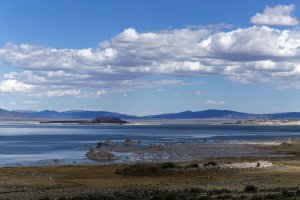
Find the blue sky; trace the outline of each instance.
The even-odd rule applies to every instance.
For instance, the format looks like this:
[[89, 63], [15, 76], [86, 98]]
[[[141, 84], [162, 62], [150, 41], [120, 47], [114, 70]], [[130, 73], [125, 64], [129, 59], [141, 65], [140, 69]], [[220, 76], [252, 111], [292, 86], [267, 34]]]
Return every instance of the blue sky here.
[[93, 110], [105, 110], [140, 115], [189, 110], [226, 109], [257, 113], [300, 111], [300, 47], [299, 15], [300, 5], [297, 1], [230, 0], [226, 1], [213, 0], [205, 1], [168, 1], [147, 1], [129, 0], [125, 2], [120, 0], [95, 1], [51, 0], [2, 0], [0, 4], [0, 108], [12, 110], [41, 110], [45, 109], [66, 110], [88, 109]]

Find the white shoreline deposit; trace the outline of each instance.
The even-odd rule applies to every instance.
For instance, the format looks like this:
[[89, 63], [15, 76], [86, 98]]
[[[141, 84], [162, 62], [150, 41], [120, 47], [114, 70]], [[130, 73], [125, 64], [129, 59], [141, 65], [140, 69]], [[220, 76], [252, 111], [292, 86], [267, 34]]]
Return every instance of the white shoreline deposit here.
[[272, 162], [261, 160], [259, 161], [253, 162], [249, 162], [231, 163], [217, 163], [213, 162], [214, 164], [215, 165], [207, 164], [198, 164], [197, 162], [198, 167], [186, 167], [170, 169], [168, 170], [172, 171], [193, 172], [204, 171], [208, 170], [225, 169], [258, 169], [269, 168], [274, 166]]
[[296, 125], [300, 125], [300, 120], [292, 120], [294, 119], [288, 120], [274, 120], [262, 119], [260, 120], [239, 120], [234, 124], [241, 125], [268, 125], [285, 126]]
[[256, 162], [248, 162], [236, 163], [232, 163], [226, 164], [228, 163], [223, 163], [219, 165], [217, 165], [221, 168], [238, 169], [256, 168], [264, 168], [271, 167], [274, 165], [271, 162], [267, 161], [258, 161]]

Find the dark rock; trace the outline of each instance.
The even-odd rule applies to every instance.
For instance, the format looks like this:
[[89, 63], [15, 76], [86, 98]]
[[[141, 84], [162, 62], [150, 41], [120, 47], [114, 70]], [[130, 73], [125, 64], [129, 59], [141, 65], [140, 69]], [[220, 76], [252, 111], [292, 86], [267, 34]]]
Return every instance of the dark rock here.
[[107, 139], [107, 141], [106, 139], [104, 143], [103, 141], [103, 145], [106, 146], [112, 146], [113, 144], [111, 140]]
[[66, 120], [48, 121], [42, 121], [39, 123], [46, 124], [57, 123], [68, 124], [72, 123], [73, 124], [124, 124], [129, 123], [129, 122], [121, 120], [120, 118], [114, 117], [98, 117], [92, 120]]
[[103, 142], [98, 142], [96, 146], [96, 148], [101, 148], [103, 146]]
[[132, 140], [130, 138], [126, 138], [124, 142], [124, 145], [127, 146], [132, 146], [133, 144]]
[[93, 123], [113, 123], [122, 124], [129, 123], [126, 121], [124, 121], [119, 118], [115, 117], [98, 117], [96, 118], [90, 122]]
[[111, 153], [102, 149], [98, 150], [91, 149], [84, 155], [88, 158], [92, 160], [115, 160], [118, 158], [115, 156]]

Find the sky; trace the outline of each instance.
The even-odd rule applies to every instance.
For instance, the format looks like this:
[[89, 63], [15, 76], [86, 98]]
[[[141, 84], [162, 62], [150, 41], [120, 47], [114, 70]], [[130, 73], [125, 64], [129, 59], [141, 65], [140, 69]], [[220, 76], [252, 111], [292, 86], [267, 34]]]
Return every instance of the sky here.
[[195, 111], [210, 109], [226, 109], [254, 113], [267, 113], [300, 111], [300, 2], [295, 0], [229, 0], [225, 1], [215, 0], [153, 0], [149, 1], [133, 0], [124, 1], [120, 0], [0, 0], [0, 108], [10, 110], [102, 110], [142, 116], [153, 114], [177, 112], [188, 110]]

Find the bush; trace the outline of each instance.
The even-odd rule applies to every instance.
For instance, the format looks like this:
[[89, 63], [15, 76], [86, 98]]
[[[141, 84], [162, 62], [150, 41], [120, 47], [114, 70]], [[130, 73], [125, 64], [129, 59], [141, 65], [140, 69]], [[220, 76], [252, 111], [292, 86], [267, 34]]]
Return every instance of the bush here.
[[248, 185], [244, 188], [244, 192], [251, 193], [252, 192], [253, 193], [257, 192], [257, 187], [256, 187], [253, 185]]
[[151, 199], [152, 200], [164, 200], [164, 199], [163, 195], [159, 194], [154, 195]]
[[175, 163], [171, 162], [167, 162], [165, 163], [159, 164], [162, 169], [172, 169], [177, 167]]
[[210, 161], [208, 162], [203, 164], [204, 167], [215, 166], [218, 164], [214, 161]]
[[163, 173], [163, 169], [158, 165], [154, 164], [145, 164], [140, 163], [136, 164], [130, 165], [125, 168], [121, 169], [117, 169], [116, 173], [119, 174], [125, 175], [140, 176], [160, 175]]
[[214, 199], [210, 196], [203, 196], [199, 197], [199, 200], [210, 200]]
[[283, 199], [283, 196], [280, 194], [268, 194], [264, 196], [264, 199]]
[[192, 168], [198, 168], [199, 166], [199, 164], [197, 163], [192, 163], [188, 165], [185, 167]]
[[259, 195], [253, 195], [252, 198], [252, 200], [263, 200], [263, 196]]
[[51, 198], [47, 196], [45, 197], [39, 199], [41, 200], [51, 200]]
[[122, 169], [117, 169], [116, 172], [118, 174], [127, 175], [138, 176], [142, 176], [161, 175], [165, 175], [169, 174], [168, 170], [166, 169], [173, 169], [178, 167], [175, 163], [169, 162], [165, 163], [159, 164], [147, 164], [141, 163], [130, 165]]
[[214, 190], [214, 193], [217, 194], [221, 194], [226, 193], [226, 194], [230, 193], [230, 191], [226, 189], [223, 189], [219, 190]]
[[239, 200], [243, 199], [247, 199], [249, 198], [245, 195], [241, 195], [237, 197], [239, 198], [237, 199], [241, 199]]
[[288, 197], [295, 197], [296, 195], [296, 193], [291, 191], [283, 190], [282, 193], [283, 196]]
[[225, 200], [232, 199], [232, 196], [228, 194], [226, 194], [222, 196], [221, 195], [217, 196], [217, 199]]
[[165, 198], [163, 199], [168, 200], [175, 200], [176, 199], [176, 195], [175, 194], [171, 192], [167, 192], [165, 195]]
[[60, 197], [56, 200], [67, 200], [67, 198], [65, 197]]
[[191, 193], [206, 193], [206, 190], [202, 189], [203, 188], [192, 187], [190, 190]]

